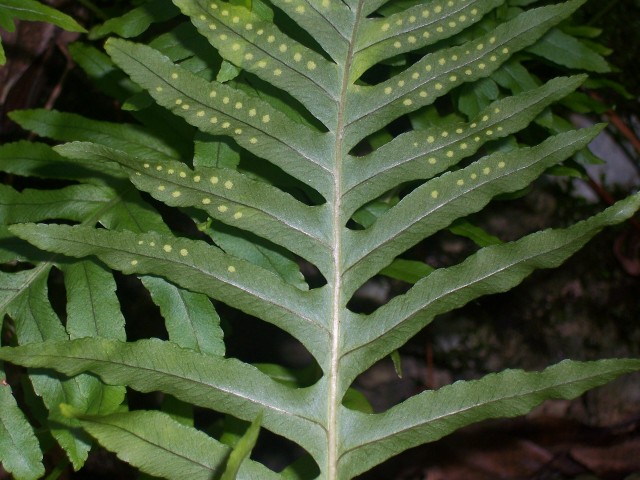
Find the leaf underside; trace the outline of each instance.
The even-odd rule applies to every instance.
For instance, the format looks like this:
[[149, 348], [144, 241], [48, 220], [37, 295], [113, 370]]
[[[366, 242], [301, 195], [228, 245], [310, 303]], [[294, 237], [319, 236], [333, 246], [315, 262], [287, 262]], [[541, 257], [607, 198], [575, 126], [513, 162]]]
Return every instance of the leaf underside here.
[[[587, 78], [579, 74], [541, 80], [529, 75], [519, 59], [536, 53], [550, 61], [549, 45], [564, 35], [553, 29], [584, 2], [573, 0], [522, 11], [500, 0], [431, 0], [394, 4], [381, 0], [276, 0], [266, 1], [157, 0], [91, 30], [94, 38], [113, 33], [131, 39], [170, 19], [172, 27], [147, 45], [111, 37], [105, 44], [109, 58], [97, 56], [88, 74], [125, 78], [116, 89], [143, 125], [100, 122], [58, 112], [30, 111], [12, 113], [13, 121], [64, 144], [52, 148], [44, 144], [21, 142], [0, 147], [0, 169], [12, 175], [59, 180], [67, 186], [19, 191], [3, 184], [0, 189], [0, 255], [4, 263], [25, 264], [24, 270], [0, 272], [0, 306], [15, 324], [17, 346], [0, 347], [1, 360], [27, 367], [34, 394], [41, 397], [49, 413], [43, 419], [76, 468], [81, 468], [91, 444], [78, 428], [145, 473], [166, 478], [286, 478], [248, 458], [261, 426], [294, 442], [308, 452], [295, 478], [350, 479], [409, 448], [435, 440], [482, 419], [523, 415], [548, 398], [572, 399], [589, 389], [640, 368], [639, 360], [565, 361], [538, 373], [511, 370], [421, 393], [381, 413], [351, 409], [361, 401], [351, 388], [357, 376], [398, 349], [437, 317], [482, 296], [510, 290], [536, 269], [557, 267], [603, 228], [628, 220], [640, 207], [640, 195], [632, 196], [568, 228], [543, 230], [505, 244], [466, 220], [500, 196], [523, 191], [546, 172], [585, 148], [603, 126], [563, 131], [545, 128], [543, 118]], [[287, 332], [312, 354], [316, 375], [303, 380], [290, 372], [227, 358], [220, 313], [230, 306]], [[235, 449], [165, 411], [126, 411], [124, 386], [143, 392], [165, 392], [179, 405], [210, 409], [253, 423]], [[164, 321], [169, 340], [148, 339], [127, 343], [115, 272], [138, 276]], [[31, 426], [4, 390], [0, 427], [21, 433], [0, 443], [0, 458], [20, 479], [42, 476], [41, 455]], [[399, 257], [416, 245], [444, 229], [477, 240], [481, 248], [456, 265], [435, 268]], [[358, 290], [380, 272], [410, 281], [410, 289], [368, 314], [354, 312], [347, 306]], [[48, 297], [52, 270], [63, 279], [64, 323]], [[462, 112], [448, 116], [442, 106], [451, 98], [461, 98]], [[600, 59], [584, 53], [580, 61], [605, 71]], [[504, 79], [526, 78], [516, 87]]]

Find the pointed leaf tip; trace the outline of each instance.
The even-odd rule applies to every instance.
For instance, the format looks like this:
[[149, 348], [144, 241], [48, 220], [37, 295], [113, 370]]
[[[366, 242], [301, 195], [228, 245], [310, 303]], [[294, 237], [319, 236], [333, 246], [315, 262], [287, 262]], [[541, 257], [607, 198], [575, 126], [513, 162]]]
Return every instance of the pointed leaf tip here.
[[263, 415], [261, 411], [248, 428], [245, 433], [240, 439], [229, 456], [226, 468], [220, 480], [236, 480], [239, 469], [245, 459], [248, 459], [256, 443], [260, 430]]

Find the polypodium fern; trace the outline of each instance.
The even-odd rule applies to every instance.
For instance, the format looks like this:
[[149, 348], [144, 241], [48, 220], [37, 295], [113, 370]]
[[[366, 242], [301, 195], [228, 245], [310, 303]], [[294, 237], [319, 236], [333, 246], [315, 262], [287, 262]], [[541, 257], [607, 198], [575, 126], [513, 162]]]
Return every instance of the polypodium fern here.
[[[230, 448], [214, 438], [159, 411], [128, 411], [121, 405], [125, 386], [144, 392], [162, 391], [185, 403], [253, 421], [301, 446], [316, 464], [278, 474], [251, 460], [242, 461], [236, 478], [352, 478], [406, 449], [432, 441], [481, 419], [521, 415], [548, 398], [569, 398], [640, 367], [639, 360], [565, 361], [538, 373], [507, 371], [417, 395], [379, 414], [356, 411], [343, 404], [356, 377], [380, 359], [390, 355], [435, 318], [485, 294], [507, 291], [536, 269], [556, 267], [603, 228], [629, 218], [640, 206], [640, 195], [633, 196], [569, 228], [537, 232], [513, 242], [484, 247], [460, 263], [425, 274], [414, 286], [367, 316], [347, 308], [358, 289], [417, 243], [484, 207], [498, 195], [522, 190], [547, 170], [586, 147], [601, 127], [555, 133], [527, 146], [513, 136], [533, 122], [553, 104], [579, 88], [585, 76], [559, 77], [479, 106], [470, 118], [437, 116], [431, 126], [410, 128], [376, 146], [376, 138], [393, 122], [433, 107], [434, 102], [514, 65], [514, 55], [533, 45], [583, 3], [577, 0], [526, 10], [511, 8], [499, 23], [489, 13], [507, 6], [503, 0], [407, 1], [393, 12], [384, 11], [385, 0], [276, 0], [250, 3], [213, 0], [173, 0], [194, 27], [179, 25], [187, 47], [172, 42], [171, 34], [148, 45], [110, 38], [105, 47], [113, 62], [160, 105], [201, 132], [179, 125], [188, 137], [170, 142], [170, 116], [153, 106], [161, 138], [131, 125], [113, 125], [55, 112], [17, 112], [12, 118], [42, 135], [73, 142], [54, 147], [21, 143], [3, 147], [3, 170], [20, 175], [65, 179], [74, 185], [42, 191], [3, 189], [4, 240], [2, 261], [30, 261], [36, 267], [3, 273], [2, 309], [14, 319], [18, 346], [0, 349], [1, 359], [29, 367], [32, 384], [50, 412], [44, 419], [77, 468], [82, 465], [90, 442], [75, 429], [79, 427], [141, 471], [168, 478], [215, 478], [232, 476], [249, 447], [230, 458]], [[305, 384], [285, 383], [240, 360], [225, 357], [218, 315], [209, 297], [272, 324], [299, 340], [315, 358], [321, 374]], [[170, 340], [124, 341], [123, 321], [109, 269], [140, 276], [165, 319]], [[29, 436], [24, 468], [6, 461], [18, 448], [0, 450], [1, 459], [22, 479], [40, 476], [33, 436], [15, 404], [1, 414]], [[246, 73], [246, 82], [216, 82], [199, 51], [203, 36], [227, 63]], [[55, 264], [61, 270], [67, 289], [66, 331], [47, 299], [47, 274]], [[185, 214], [200, 228], [178, 236], [137, 190]], [[295, 258], [313, 264], [325, 282], [311, 289], [300, 275]], [[393, 58], [413, 60], [380, 82], [369, 72]], [[242, 149], [245, 166], [211, 153], [229, 147], [226, 136]], [[384, 205], [369, 223], [359, 217], [374, 202]], [[143, 109], [135, 113], [146, 123], [152, 122]], [[145, 94], [138, 92], [134, 103], [146, 104]], [[63, 374], [43, 374], [43, 367]]]

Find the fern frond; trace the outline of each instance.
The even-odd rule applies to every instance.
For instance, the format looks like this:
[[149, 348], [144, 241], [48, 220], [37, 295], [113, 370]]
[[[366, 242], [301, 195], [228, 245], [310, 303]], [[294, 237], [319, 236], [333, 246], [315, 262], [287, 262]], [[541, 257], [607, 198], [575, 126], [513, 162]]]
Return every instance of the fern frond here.
[[[436, 440], [468, 424], [485, 419], [524, 414], [547, 398], [571, 399], [622, 374], [640, 369], [639, 360], [564, 362], [537, 373], [512, 370], [418, 394], [378, 414], [352, 386], [359, 376], [384, 356], [393, 355], [426, 325], [479, 297], [510, 290], [535, 270], [557, 267], [603, 228], [625, 221], [640, 209], [640, 195], [635, 195], [567, 228], [538, 231], [507, 243], [481, 229], [469, 216], [482, 211], [495, 199], [523, 191], [548, 171], [585, 149], [603, 126], [580, 129], [555, 121], [554, 108], [583, 85], [585, 75], [538, 78], [526, 69], [533, 51], [552, 61], [548, 43], [559, 38], [556, 30], [585, 0], [560, 1], [536, 8], [512, 8], [503, 0], [273, 0], [269, 1], [162, 0], [163, 13], [182, 15], [145, 44], [111, 38], [91, 75], [129, 76], [133, 82], [111, 90], [146, 127], [100, 122], [57, 112], [30, 111], [11, 114], [22, 126], [66, 144], [51, 147], [23, 142], [0, 148], [0, 169], [15, 175], [65, 180], [64, 186], [21, 190], [0, 185], [0, 258], [5, 262], [30, 262], [21, 270], [0, 273], [0, 312], [14, 319], [17, 346], [0, 347], [0, 358], [27, 367], [36, 393], [44, 398], [54, 435], [78, 468], [90, 447], [73, 434], [78, 426], [141, 471], [166, 478], [232, 476], [238, 467], [238, 478], [308, 478], [349, 480], [407, 449]], [[311, 355], [303, 371], [228, 357], [221, 323], [229, 306], [287, 333]], [[183, 426], [162, 412], [125, 412], [124, 386], [143, 392], [163, 392], [185, 405], [210, 409], [251, 423], [250, 440], [230, 457], [225, 435], [205, 434], [188, 418]], [[111, 270], [139, 277], [164, 321], [169, 340], [125, 341], [123, 316]], [[456, 264], [439, 268], [404, 257], [413, 247], [444, 230], [472, 239], [479, 249]], [[280, 475], [246, 458], [260, 426], [296, 443], [307, 453]], [[406, 291], [366, 315], [353, 309], [358, 290], [379, 273], [411, 282]], [[148, 29], [153, 19], [140, 9], [93, 31], [120, 31], [127, 37]], [[61, 321], [48, 298], [48, 277], [55, 267], [64, 279], [66, 318]], [[234, 329], [240, 338], [256, 336], [251, 328]], [[9, 414], [16, 425], [23, 421], [10, 404]], [[595, 71], [603, 70], [598, 55], [590, 59]], [[31, 471], [37, 471], [37, 452], [32, 451]]]
[[34, 430], [19, 407], [6, 380], [4, 365], [0, 362], [0, 380], [3, 386], [0, 390], [0, 434], [4, 440], [0, 443], [0, 458], [2, 458], [4, 469], [16, 478], [35, 479], [42, 477], [45, 472], [42, 453]]
[[31, 130], [43, 137], [48, 137], [60, 141], [89, 141], [105, 145], [115, 149], [125, 150], [131, 154], [147, 158], [174, 160], [180, 157], [179, 153], [156, 135], [151, 134], [139, 125], [98, 121], [90, 119], [74, 114], [36, 109], [11, 112], [11, 118], [25, 129]]

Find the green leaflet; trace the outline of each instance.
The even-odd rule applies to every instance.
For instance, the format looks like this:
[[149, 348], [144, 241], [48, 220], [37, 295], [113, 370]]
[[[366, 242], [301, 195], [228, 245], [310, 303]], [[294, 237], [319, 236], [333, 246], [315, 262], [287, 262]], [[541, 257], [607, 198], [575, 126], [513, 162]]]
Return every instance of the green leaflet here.
[[260, 424], [262, 420], [262, 415], [260, 414], [250, 425], [243, 436], [239, 440], [231, 452], [227, 461], [226, 468], [220, 480], [236, 480], [240, 469], [242, 465], [249, 456], [256, 443], [260, 429]]
[[243, 419], [252, 420], [262, 411], [263, 417], [263, 426], [303, 445], [309, 452], [317, 454], [321, 452], [322, 425], [320, 420], [322, 415], [314, 398], [314, 389], [291, 389], [274, 381], [254, 367], [237, 360], [205, 355], [181, 348], [172, 343], [154, 339], [128, 343], [96, 338], [85, 338], [76, 340], [44, 343], [0, 349], [0, 358], [33, 367], [52, 367], [69, 375], [75, 375], [83, 371], [91, 371], [109, 383], [118, 384], [125, 383], [137, 390], [147, 392], [159, 390], [168, 393], [185, 402], [235, 415]]
[[490, 374], [479, 380], [466, 382], [460, 381], [435, 391], [427, 391], [410, 399], [380, 415], [367, 416], [356, 412], [346, 412], [343, 427], [352, 440], [343, 447], [340, 460], [342, 475], [349, 478], [367, 470], [376, 463], [410, 447], [429, 441], [434, 441], [464, 426], [484, 419], [500, 417], [511, 417], [525, 414], [547, 399], [571, 399], [590, 389], [612, 380], [621, 374], [632, 372], [640, 368], [640, 360], [604, 360], [595, 362], [580, 362], [564, 361], [541, 372], [526, 372], [518, 370], [507, 370], [497, 374]]
[[422, 262], [402, 259], [397, 259], [387, 267], [380, 271], [380, 274], [410, 283], [416, 283], [417, 281], [431, 273], [434, 269]]
[[[346, 384], [359, 372], [394, 350], [410, 338], [439, 314], [455, 309], [480, 296], [508, 290], [520, 282], [535, 269], [556, 267], [584, 245], [590, 238], [603, 228], [629, 218], [640, 206], [640, 193], [616, 204], [600, 214], [566, 229], [548, 230], [529, 235], [515, 242], [486, 247], [456, 266], [437, 270], [419, 282], [404, 295], [395, 298], [367, 317], [353, 315], [346, 330], [363, 332], [353, 344], [346, 342], [342, 360]], [[353, 334], [348, 336], [355, 339], [357, 335]], [[363, 329], [363, 321], [368, 326]]]
[[[16, 175], [27, 177], [46, 178], [79, 181], [92, 184], [105, 184], [105, 173], [121, 177], [120, 169], [110, 169], [108, 165], [102, 164], [101, 172], [94, 170], [86, 163], [68, 161], [56, 152], [48, 145], [23, 141], [10, 143], [0, 146], [0, 168], [5, 172]], [[16, 193], [8, 193], [13, 190], [3, 186], [5, 194], [10, 198]], [[41, 193], [37, 195], [46, 195], [46, 193]], [[12, 215], [21, 215], [19, 212]]]
[[461, 159], [474, 154], [488, 142], [512, 134], [525, 127], [552, 103], [560, 99], [578, 87], [585, 80], [584, 75], [565, 78], [557, 78], [540, 87], [494, 102], [467, 122], [449, 126], [415, 131], [401, 135], [364, 157], [347, 157], [345, 161], [351, 172], [345, 192], [345, 208], [349, 212], [366, 202], [372, 200], [402, 182], [430, 178], [457, 164]]
[[109, 95], [119, 100], [123, 100], [139, 89], [133, 82], [115, 68], [109, 57], [100, 50], [90, 45], [79, 42], [75, 42], [69, 46], [69, 52], [75, 62], [79, 65], [98, 88]]
[[6, 224], [34, 221], [50, 218], [54, 218], [80, 221], [107, 203], [113, 198], [108, 189], [102, 189], [89, 185], [76, 185], [57, 190], [26, 190], [18, 192], [7, 186], [0, 185], [0, 219]]
[[371, 228], [363, 231], [354, 231], [344, 237], [352, 253], [345, 261], [345, 277], [354, 290], [397, 255], [422, 239], [449, 225], [453, 219], [463, 217], [483, 208], [495, 194], [521, 190], [552, 165], [561, 161], [588, 144], [603, 127], [594, 127], [553, 137], [535, 147], [495, 153], [454, 172], [449, 172], [427, 182], [402, 199], [400, 203], [381, 216]]
[[61, 266], [64, 277], [67, 294], [67, 308], [66, 329], [69, 334], [70, 338], [80, 338], [88, 336], [96, 336], [124, 341], [126, 337], [124, 328], [125, 320], [120, 309], [120, 305], [115, 294], [116, 284], [110, 272], [92, 262], [83, 261]]
[[41, 136], [63, 141], [90, 141], [108, 146], [117, 149], [122, 149], [133, 155], [157, 159], [164, 158], [173, 160], [179, 157], [179, 153], [160, 138], [137, 125], [131, 124], [105, 122], [92, 120], [73, 114], [41, 110], [24, 110], [13, 112], [10, 118], [26, 129], [33, 130]]
[[127, 273], [150, 274], [162, 276], [182, 287], [220, 299], [237, 308], [272, 322], [301, 340], [310, 351], [320, 358], [326, 357], [328, 331], [321, 301], [322, 293], [317, 290], [304, 292], [285, 283], [272, 273], [238, 258], [228, 255], [204, 242], [177, 238], [167, 235], [154, 234], [136, 235], [129, 232], [112, 232], [79, 226], [72, 227], [59, 225], [32, 225], [24, 224], [11, 227], [12, 232], [44, 249], [52, 250], [72, 256], [95, 255], [112, 268]]
[[207, 134], [200, 133], [196, 135], [193, 162], [194, 166], [217, 167], [237, 170], [241, 159], [240, 152], [231, 145], [229, 141], [225, 141], [224, 137], [218, 137]]
[[0, 363], [0, 409], [0, 457], [4, 468], [16, 478], [28, 480], [41, 478], [45, 471], [42, 462], [42, 455], [33, 429], [18, 406], [12, 394], [11, 387], [7, 385], [3, 367]]
[[600, 55], [589, 48], [573, 36], [568, 35], [558, 29], [552, 29], [542, 40], [528, 49], [531, 52], [567, 67], [599, 72], [606, 72], [610, 71], [610, 67], [606, 60]]
[[[430, 442], [481, 419], [524, 414], [547, 398], [573, 398], [588, 389], [640, 368], [640, 360], [564, 362], [537, 373], [508, 371], [422, 393], [378, 414], [353, 387], [354, 380], [377, 361], [392, 354], [436, 318], [484, 295], [510, 290], [536, 269], [557, 267], [602, 229], [630, 218], [640, 207], [640, 195], [630, 197], [568, 228], [540, 231], [506, 244], [475, 226], [472, 216], [495, 199], [523, 189], [585, 148], [602, 127], [573, 130], [553, 110], [557, 104], [578, 108], [585, 75], [553, 77], [551, 65], [543, 76], [527, 70], [532, 54], [567, 68], [605, 71], [602, 58], [559, 27], [584, 0], [553, 1], [536, 8], [531, 1], [477, 0], [270, 0], [153, 0], [91, 31], [94, 37], [111, 33], [130, 38], [145, 33], [139, 44], [116, 37], [105, 41], [108, 57], [83, 44], [73, 48], [79, 64], [143, 124], [99, 122], [71, 114], [38, 110], [11, 113], [14, 120], [42, 136], [68, 143], [54, 147], [23, 142], [0, 147], [0, 170], [13, 175], [65, 181], [44, 189], [0, 186], [0, 258], [31, 269], [0, 271], [0, 311], [15, 322], [18, 347], [0, 347], [0, 358], [27, 367], [35, 390], [50, 412], [52, 432], [78, 469], [90, 445], [78, 428], [146, 474], [167, 478], [309, 478], [349, 480], [408, 448]], [[238, 339], [270, 343], [249, 329], [235, 329], [234, 309], [285, 331], [313, 357], [305, 368], [288, 369], [264, 359], [240, 361], [225, 343], [221, 322]], [[164, 321], [169, 340], [125, 341], [123, 315], [112, 271], [138, 276]], [[417, 260], [410, 249], [444, 229], [472, 239], [481, 248], [455, 265], [438, 269]], [[261, 427], [299, 444], [307, 453], [279, 476], [248, 458]], [[411, 282], [404, 293], [366, 315], [349, 309], [356, 292], [378, 273]], [[253, 424], [235, 451], [224, 445], [230, 424], [200, 425], [192, 407], [214, 410]], [[125, 386], [143, 392], [164, 392], [164, 412], [121, 411]], [[6, 417], [24, 432], [28, 474], [37, 475], [40, 452], [15, 405], [9, 402]], [[54, 266], [60, 270], [66, 292], [64, 326], [48, 299], [48, 277]], [[0, 442], [0, 460], [21, 443], [12, 439], [8, 447]]]
[[225, 348], [223, 340], [223, 333], [220, 327], [220, 319], [210, 300], [205, 296], [178, 288], [156, 277], [145, 277], [142, 281], [150, 293], [153, 301], [160, 309], [171, 341], [183, 347], [211, 355], [224, 356]]
[[[120, 458], [148, 474], [176, 480], [187, 478], [197, 480], [209, 480], [216, 477], [222, 472], [230, 449], [202, 432], [182, 425], [163, 413], [148, 411], [136, 411], [95, 417], [83, 415], [79, 416], [80, 424], [103, 445], [110, 450], [117, 452]], [[244, 461], [240, 466], [237, 479], [276, 479], [280, 477], [256, 462]], [[75, 413], [67, 409], [70, 414]]]
[[116, 33], [121, 36], [126, 38], [138, 36], [145, 31], [155, 22], [160, 22], [168, 20], [176, 16], [178, 12], [170, 0], [150, 0], [143, 5], [128, 12], [124, 15], [120, 17], [110, 19], [103, 24], [93, 28], [89, 33], [90, 38], [95, 39], [103, 37], [111, 33]]
[[[14, 31], [15, 27], [13, 23], [14, 17], [21, 20], [47, 22], [54, 24], [65, 30], [73, 32], [85, 32], [86, 30], [71, 17], [36, 0], [0, 0], [0, 27], [9, 31]], [[3, 59], [1, 64], [5, 64]]]
[[[15, 30], [15, 19], [30, 21], [46, 22], [51, 23], [65, 30], [72, 32], [85, 32], [85, 29], [71, 17], [54, 8], [43, 4], [36, 0], [0, 0], [0, 28], [13, 33]], [[0, 65], [6, 64], [6, 55], [0, 40]]]
[[149, 47], [111, 39], [106, 46], [113, 59], [135, 80], [145, 87], [158, 103], [184, 118], [191, 124], [207, 133], [230, 136], [242, 147], [262, 158], [267, 159], [293, 176], [307, 183], [313, 175], [315, 187], [322, 193], [328, 193], [330, 186], [330, 174], [327, 163], [326, 152], [329, 146], [327, 138], [305, 126], [293, 123], [288, 117], [260, 98], [253, 97], [242, 91], [218, 82], [208, 82], [173, 63]]
[[149, 193], [159, 200], [172, 206], [200, 208], [213, 218], [236, 227], [254, 232], [284, 247], [322, 267], [328, 253], [327, 240], [323, 232], [329, 222], [326, 210], [319, 207], [309, 207], [297, 201], [280, 190], [249, 178], [232, 170], [208, 167], [202, 167], [191, 170], [180, 162], [142, 162], [124, 153], [99, 146], [74, 143], [59, 148], [67, 157], [107, 159], [119, 163], [129, 171], [133, 182], [138, 188]]

